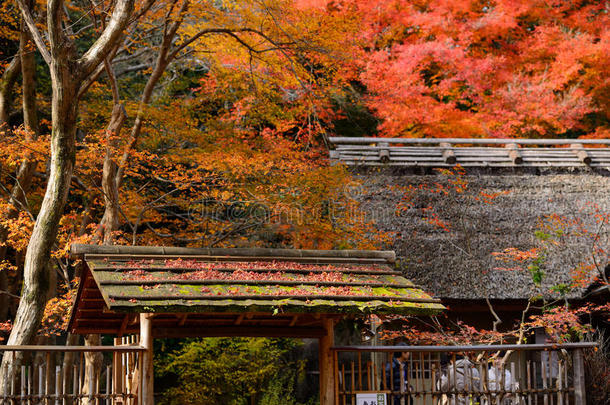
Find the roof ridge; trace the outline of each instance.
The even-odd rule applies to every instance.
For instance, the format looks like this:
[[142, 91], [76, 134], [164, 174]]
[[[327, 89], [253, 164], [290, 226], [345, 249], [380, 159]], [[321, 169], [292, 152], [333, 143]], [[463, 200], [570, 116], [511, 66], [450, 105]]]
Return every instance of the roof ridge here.
[[149, 255], [172, 256], [178, 255], [199, 256], [224, 256], [237, 257], [241, 256], [248, 257], [257, 256], [257, 257], [285, 259], [306, 258], [310, 257], [315, 258], [382, 259], [390, 263], [395, 262], [396, 256], [394, 251], [363, 250], [322, 250], [300, 249], [254, 248], [196, 248], [149, 246], [132, 246], [77, 244], [72, 244], [70, 250], [70, 256], [82, 256], [87, 254], [108, 255]]

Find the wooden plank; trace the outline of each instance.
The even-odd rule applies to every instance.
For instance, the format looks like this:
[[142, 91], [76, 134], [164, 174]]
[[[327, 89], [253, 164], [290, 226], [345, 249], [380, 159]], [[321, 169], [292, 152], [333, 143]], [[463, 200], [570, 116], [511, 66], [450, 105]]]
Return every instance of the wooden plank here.
[[[209, 301], [228, 300], [232, 300], [236, 302], [246, 300], [299, 300], [303, 301], [312, 300], [351, 301], [359, 302], [364, 301], [378, 301], [387, 302], [391, 301], [396, 302], [401, 301], [417, 303], [441, 303], [441, 299], [427, 298], [422, 298], [396, 295], [392, 296], [360, 295], [274, 295], [213, 295], [209, 294], [175, 295], [156, 295], [154, 294], [148, 295], [144, 293], [141, 295], [127, 295], [111, 294], [108, 296], [116, 301], [136, 300], [151, 301], [181, 301], [204, 300]], [[116, 302], [111, 306], [120, 306]]]
[[303, 281], [297, 280], [293, 281], [279, 280], [241, 280], [205, 279], [178, 280], [169, 278], [164, 279], [128, 280], [105, 280], [100, 283], [102, 286], [115, 285], [125, 286], [132, 285], [140, 286], [147, 285], [169, 284], [184, 285], [236, 285], [259, 286], [263, 285], [298, 286], [306, 285], [311, 286], [344, 286], [367, 287], [387, 287], [420, 290], [423, 288], [411, 284], [386, 282], [351, 282], [309, 281]]
[[174, 256], [182, 257], [187, 256], [194, 256], [215, 258], [221, 260], [226, 260], [232, 258], [238, 258], [244, 261], [244, 257], [256, 259], [268, 258], [285, 260], [287, 259], [320, 258], [360, 258], [381, 259], [394, 262], [396, 257], [395, 252], [391, 251], [361, 250], [315, 250], [293, 249], [247, 248], [192, 248], [148, 246], [91, 245], [82, 244], [71, 244], [71, 255], [102, 255], [106, 256], [113, 255], [154, 255], [163, 257]]
[[198, 337], [281, 337], [304, 338], [319, 338], [326, 333], [324, 329], [317, 327], [295, 327], [247, 326], [243, 325], [241, 326], [196, 327], [178, 328], [173, 328], [155, 327], [152, 333], [155, 338], [175, 338]]
[[[301, 274], [317, 273], [342, 272], [357, 275], [395, 275], [402, 276], [401, 271], [392, 270], [388, 267], [379, 263], [372, 263], [381, 267], [381, 270], [362, 270], [352, 267], [361, 267], [353, 263], [340, 263], [343, 264], [348, 264], [353, 268], [325, 269], [280, 269], [248, 268], [248, 271], [259, 273], [279, 272]], [[98, 272], [112, 271], [112, 272], [144, 269], [152, 273], [158, 272], [185, 273], [200, 271], [201, 270], [187, 267], [177, 267], [153, 266], [147, 267], [144, 265], [140, 267], [129, 268], [118, 266], [97, 266], [94, 270]], [[214, 271], [223, 272], [236, 272], [235, 268], [226, 267], [228, 268], [214, 268]]]
[[576, 143], [584, 145], [610, 145], [610, 139], [580, 139], [576, 140], [570, 139], [533, 139], [493, 138], [386, 138], [364, 137], [330, 137], [329, 141], [335, 145], [344, 144], [376, 144], [381, 142], [391, 144], [438, 144], [442, 142], [453, 144], [498, 144], [515, 143], [521, 145], [567, 145], [572, 143]]
[[237, 285], [256, 286], [267, 285], [274, 286], [278, 285], [285, 286], [292, 286], [296, 287], [305, 285], [327, 287], [383, 287], [400, 288], [412, 290], [422, 290], [422, 288], [413, 284], [385, 282], [368, 282], [364, 281], [360, 282], [324, 281], [305, 281], [297, 280], [293, 281], [281, 280], [222, 280], [214, 279], [204, 280], [200, 279], [184, 280], [177, 280], [169, 278], [162, 279], [132, 280], [105, 280], [100, 282], [101, 286], [117, 285], [121, 286], [126, 285], [134, 285], [138, 286], [149, 285], [155, 286], [160, 284], [193, 285]]

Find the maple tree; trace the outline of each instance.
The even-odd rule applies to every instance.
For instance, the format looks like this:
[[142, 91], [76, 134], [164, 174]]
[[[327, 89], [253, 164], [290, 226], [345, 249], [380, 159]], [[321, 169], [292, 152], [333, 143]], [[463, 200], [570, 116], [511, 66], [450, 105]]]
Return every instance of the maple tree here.
[[[326, 134], [344, 130], [351, 122], [364, 123], [358, 134], [397, 136], [505, 137], [608, 136], [609, 17], [603, 2], [395, 0], [376, 1], [248, 0], [229, 4], [168, 0], [136, 3], [119, 36], [79, 72], [57, 63], [45, 68], [50, 48], [77, 60], [76, 52], [90, 47], [111, 24], [104, 18], [119, 6], [112, 2], [86, 3], [66, 0], [67, 12], [53, 7], [45, 22], [42, 3], [1, 2], [0, 95], [0, 122], [3, 126], [0, 217], [0, 288], [3, 292], [0, 321], [13, 319], [24, 274], [44, 271], [55, 289], [35, 295], [41, 300], [59, 296], [34, 311], [45, 319], [42, 333], [51, 333], [50, 326], [64, 314], [76, 276], [66, 257], [70, 242], [200, 246], [263, 246], [328, 249], [377, 248], [392, 240], [359, 215], [360, 204], [345, 191], [354, 180], [343, 166], [327, 166]], [[449, 186], [435, 190], [405, 190], [405, 196], [434, 191], [456, 203], [467, 186], [457, 174]], [[593, 262], [582, 264], [574, 286], [591, 280], [593, 270], [607, 286], [607, 275]], [[49, 45], [38, 31], [56, 29], [59, 20], [72, 47], [63, 49], [52, 34]], [[519, 262], [526, 272], [542, 251], [503, 251]], [[48, 215], [43, 247], [34, 261], [28, 244]], [[61, 189], [51, 210], [45, 202], [45, 186], [61, 173]], [[424, 209], [426, 223], [445, 229], [453, 226], [431, 206]], [[313, 280], [339, 279], [332, 268], [309, 276]], [[458, 334], [462, 340], [474, 342], [476, 333], [464, 326]], [[543, 241], [547, 252], [562, 248], [556, 237]], [[58, 141], [64, 141], [67, 159], [57, 162]], [[548, 218], [544, 226], [567, 227], [562, 218]], [[69, 97], [59, 101], [52, 94], [66, 84]], [[481, 193], [470, 197], [491, 203], [497, 196]], [[485, 341], [498, 341], [497, 331], [482, 331]], [[218, 277], [218, 273], [201, 269], [194, 277]], [[571, 315], [552, 311], [544, 316], [571, 319]], [[282, 280], [281, 269], [269, 278]], [[40, 264], [50, 256], [49, 268]], [[557, 286], [560, 293], [573, 286]], [[596, 232], [588, 230], [593, 245]], [[26, 275], [25, 285], [36, 284]]]
[[608, 84], [610, 21], [606, 2], [566, 1], [527, 1], [505, 0], [488, 1], [408, 0], [385, 0], [373, 2], [351, 2], [364, 18], [361, 36], [363, 52], [359, 75], [368, 90], [367, 103], [383, 120], [379, 129], [385, 136], [480, 137], [541, 137], [608, 136]]
[[[54, 176], [44, 174], [49, 148], [58, 137], [57, 123], [67, 118], [71, 127], [66, 139], [75, 156], [74, 168], [61, 169], [66, 193], [71, 179], [72, 187], [64, 208], [60, 197], [52, 213], [63, 215], [48, 223], [49, 241], [54, 240], [51, 266], [45, 272], [74, 289], [73, 270], [66, 261], [66, 250], [72, 241], [101, 241], [105, 243], [127, 243], [237, 246], [247, 244], [269, 244], [324, 248], [375, 245], [362, 229], [373, 229], [356, 221], [339, 223], [336, 216], [350, 211], [355, 203], [343, 195], [343, 185], [349, 175], [342, 167], [329, 168], [324, 162], [325, 151], [320, 145], [330, 113], [324, 87], [343, 79], [332, 77], [336, 61], [346, 57], [346, 43], [339, 34], [353, 28], [352, 21], [317, 8], [294, 6], [289, 0], [265, 3], [245, 2], [229, 10], [215, 5], [185, 1], [158, 1], [136, 5], [127, 33], [121, 36], [78, 89], [79, 104], [71, 103], [69, 115], [50, 116], [51, 96], [48, 91], [38, 97], [36, 109], [47, 119], [41, 120], [40, 137], [29, 136], [33, 132], [5, 125], [6, 142], [0, 149], [5, 164], [1, 182], [26, 195], [28, 204], [15, 204], [9, 197], [2, 222], [7, 238], [1, 243], [8, 251], [1, 275], [13, 278], [16, 294], [21, 283], [22, 256], [32, 251], [27, 245], [41, 218], [41, 202], [46, 180]], [[111, 5], [70, 3], [70, 9], [58, 12], [58, 19], [74, 22], [65, 34], [74, 43], [83, 45], [109, 28], [102, 15], [112, 10]], [[33, 24], [51, 30], [31, 5], [18, 3], [45, 62], [50, 58]], [[29, 193], [18, 179], [15, 183], [11, 173], [27, 162], [34, 188]], [[185, 74], [184, 67], [198, 65], [203, 57], [209, 67], [194, 75]], [[7, 66], [11, 85], [2, 88], [12, 97], [16, 77]], [[20, 14], [16, 4], [7, 4], [17, 25]], [[167, 69], [185, 76], [177, 81], [168, 80]], [[184, 222], [184, 213], [203, 207]], [[208, 202], [215, 206], [210, 214]], [[61, 308], [54, 300], [50, 306]], [[250, 97], [254, 90], [260, 97]]]

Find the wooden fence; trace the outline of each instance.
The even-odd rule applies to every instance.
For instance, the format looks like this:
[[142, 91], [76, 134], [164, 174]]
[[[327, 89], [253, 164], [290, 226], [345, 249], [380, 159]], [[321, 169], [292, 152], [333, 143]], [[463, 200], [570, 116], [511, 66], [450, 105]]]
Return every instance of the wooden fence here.
[[12, 356], [16, 365], [12, 370], [5, 369], [5, 375], [9, 376], [10, 381], [3, 381], [4, 392], [0, 393], [0, 404], [5, 405], [27, 404], [64, 405], [137, 405], [141, 403], [138, 395], [141, 384], [141, 365], [143, 348], [139, 346], [135, 336], [115, 339], [115, 346], [0, 346], [3, 356]]
[[331, 161], [343, 163], [352, 166], [394, 166], [417, 167], [448, 167], [458, 164], [465, 167], [583, 167], [610, 168], [610, 139], [573, 139], [491, 139], [457, 138], [363, 138], [331, 137], [330, 141], [334, 148], [330, 153]]
[[[539, 345], [447, 346], [355, 346], [333, 348], [334, 363], [335, 405], [380, 404], [382, 399], [378, 402], [366, 402], [363, 398], [372, 394], [381, 394], [387, 405], [568, 405], [586, 405], [586, 395], [584, 384], [583, 351], [596, 346], [587, 342], [561, 345]], [[404, 360], [395, 359], [394, 354], [398, 354], [409, 353]], [[508, 353], [507, 361], [499, 361]]]

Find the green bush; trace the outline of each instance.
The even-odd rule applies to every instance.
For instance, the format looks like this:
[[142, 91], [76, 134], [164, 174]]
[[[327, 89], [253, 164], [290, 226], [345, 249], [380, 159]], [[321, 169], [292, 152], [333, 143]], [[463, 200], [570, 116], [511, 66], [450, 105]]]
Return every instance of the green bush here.
[[299, 405], [294, 396], [295, 383], [304, 376], [304, 360], [294, 359], [294, 354], [303, 343], [290, 339], [251, 338], [209, 338], [186, 342], [176, 350], [168, 354], [161, 354], [157, 362], [156, 375], [166, 386], [157, 403], [164, 405], [214, 405], [218, 404], [235, 405]]

